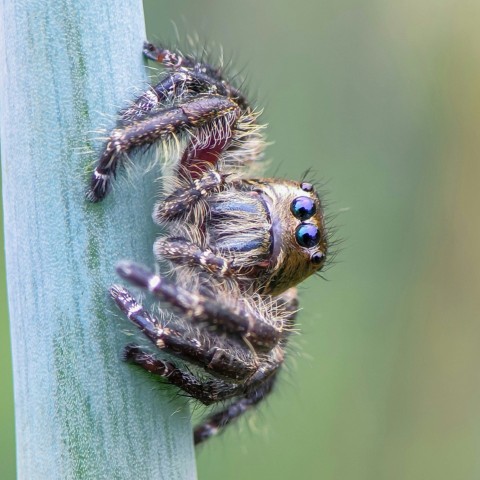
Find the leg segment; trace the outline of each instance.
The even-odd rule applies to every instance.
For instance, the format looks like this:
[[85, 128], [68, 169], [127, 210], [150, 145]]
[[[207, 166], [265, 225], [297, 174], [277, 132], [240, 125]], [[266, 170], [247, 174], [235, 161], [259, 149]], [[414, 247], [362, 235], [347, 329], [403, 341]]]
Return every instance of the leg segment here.
[[143, 52], [146, 57], [156, 62], [160, 63], [166, 67], [175, 70], [187, 69], [195, 73], [198, 78], [214, 86], [218, 89], [218, 93], [235, 99], [242, 109], [245, 110], [249, 108], [248, 102], [238, 89], [227, 83], [223, 78], [219, 69], [202, 62], [198, 62], [191, 58], [183, 56], [164, 48], [158, 47], [145, 41]]
[[154, 109], [160, 107], [162, 103], [168, 100], [173, 101], [177, 98], [181, 98], [186, 95], [192, 96], [200, 94], [221, 95], [219, 96], [232, 97], [227, 88], [217, 82], [213, 84], [207, 75], [193, 71], [174, 71], [139, 97], [128, 107], [120, 113], [120, 117], [119, 124], [124, 126], [135, 122], [147, 115]]
[[117, 273], [123, 278], [137, 286], [148, 290], [162, 300], [167, 302], [178, 312], [194, 322], [207, 322], [248, 341], [258, 350], [270, 351], [282, 338], [282, 330], [266, 322], [264, 318], [254, 317], [238, 305], [232, 308], [201, 295], [194, 294], [157, 275], [134, 263], [124, 262], [117, 267]]
[[195, 428], [194, 433], [194, 442], [196, 445], [206, 440], [217, 433], [227, 425], [264, 399], [271, 391], [275, 382], [276, 376], [272, 376], [262, 384], [252, 390], [244, 396], [234, 401], [224, 409], [212, 415], [202, 424]]
[[108, 190], [110, 182], [123, 155], [127, 153], [136, 147], [150, 145], [160, 140], [179, 133], [201, 127], [223, 117], [231, 124], [237, 119], [240, 113], [238, 105], [232, 99], [214, 95], [202, 95], [177, 106], [167, 108], [159, 112], [146, 116], [139, 121], [113, 130], [107, 142], [99, 162], [92, 175], [89, 197], [94, 202], [102, 200], [105, 196]]
[[191, 373], [180, 370], [172, 363], [163, 361], [150, 354], [143, 351], [137, 346], [130, 345], [125, 348], [125, 359], [142, 367], [146, 370], [156, 375], [163, 377], [171, 384], [176, 386], [193, 398], [199, 401], [205, 405], [209, 405], [221, 401], [240, 395], [246, 387], [242, 384], [231, 384], [218, 380], [212, 380], [201, 382]]
[[226, 175], [222, 175], [214, 170], [207, 170], [202, 177], [193, 181], [190, 186], [184, 188], [180, 188], [176, 190], [164, 200], [158, 203], [155, 208], [153, 216], [157, 224], [167, 221], [177, 219], [190, 210], [192, 206], [213, 191], [225, 185]]
[[160, 238], [155, 242], [154, 251], [156, 256], [159, 260], [163, 258], [180, 265], [185, 265], [199, 267], [210, 273], [221, 277], [232, 276], [235, 271], [232, 262], [220, 256], [215, 255], [211, 250], [203, 250], [197, 245], [188, 241], [184, 238]]
[[232, 353], [233, 345], [227, 343], [220, 338], [186, 330], [179, 325], [174, 324], [167, 327], [138, 304], [128, 291], [118, 286], [111, 288], [111, 294], [117, 305], [125, 314], [158, 348], [204, 368], [213, 375], [236, 381], [244, 380], [257, 374], [258, 367], [257, 360], [250, 351], [238, 348]]

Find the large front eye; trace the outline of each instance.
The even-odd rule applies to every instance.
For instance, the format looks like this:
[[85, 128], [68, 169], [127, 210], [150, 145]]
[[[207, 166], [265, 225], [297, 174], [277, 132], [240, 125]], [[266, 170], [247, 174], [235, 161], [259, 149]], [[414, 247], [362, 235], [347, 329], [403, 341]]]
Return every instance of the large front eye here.
[[297, 227], [295, 236], [298, 244], [303, 247], [307, 248], [311, 248], [318, 244], [320, 239], [320, 231], [315, 225], [307, 223], [302, 223]]
[[314, 201], [310, 198], [305, 196], [301, 196], [294, 199], [291, 204], [291, 210], [293, 214], [297, 219], [301, 220], [305, 220], [311, 217], [315, 214], [316, 210], [316, 206]]

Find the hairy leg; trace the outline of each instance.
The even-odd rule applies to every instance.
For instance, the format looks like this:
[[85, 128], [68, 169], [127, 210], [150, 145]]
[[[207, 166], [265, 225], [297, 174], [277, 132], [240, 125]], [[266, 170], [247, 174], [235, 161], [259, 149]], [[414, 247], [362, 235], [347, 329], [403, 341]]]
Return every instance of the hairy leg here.
[[93, 173], [90, 186], [89, 199], [94, 202], [102, 200], [107, 193], [110, 183], [123, 156], [135, 148], [153, 144], [160, 140], [168, 138], [180, 133], [194, 130], [222, 118], [230, 125], [234, 123], [240, 113], [238, 105], [231, 99], [215, 95], [203, 95], [188, 100], [178, 105], [148, 115], [133, 123], [118, 127], [111, 132], [97, 166]]
[[238, 305], [234, 307], [228, 306], [200, 294], [194, 294], [177, 285], [171, 281], [153, 273], [138, 264], [127, 262], [123, 262], [117, 266], [117, 273], [123, 278], [137, 286], [148, 290], [160, 299], [169, 303], [177, 313], [185, 316], [191, 321], [196, 323], [205, 322], [220, 328], [229, 333], [235, 335], [240, 339], [245, 339], [258, 351], [270, 351], [283, 338], [283, 330], [268, 322], [263, 318], [251, 314], [243, 309]]
[[234, 420], [262, 401], [272, 390], [277, 375], [273, 375], [263, 383], [252, 389], [244, 396], [236, 399], [224, 409], [217, 412], [210, 416], [202, 423], [194, 429], [194, 442], [196, 445], [206, 440], [215, 435]]
[[249, 107], [247, 100], [237, 88], [225, 81], [221, 74], [221, 69], [213, 67], [206, 63], [197, 61], [190, 57], [186, 57], [162, 47], [156, 46], [149, 42], [145, 42], [143, 52], [146, 57], [167, 67], [176, 71], [185, 69], [195, 73], [198, 79], [215, 86], [220, 94], [224, 91], [225, 95], [235, 99], [242, 109], [247, 110]]
[[166, 198], [156, 204], [153, 217], [157, 224], [172, 220], [177, 220], [190, 211], [192, 206], [196, 203], [205, 198], [212, 192], [222, 187], [226, 184], [226, 179], [227, 175], [222, 175], [215, 170], [207, 169], [201, 178], [193, 180], [188, 186], [177, 189]]
[[120, 309], [159, 349], [202, 367], [213, 375], [235, 381], [242, 381], [255, 375], [259, 369], [257, 357], [248, 350], [227, 342], [217, 336], [185, 328], [180, 325], [171, 323], [167, 326], [153, 316], [140, 305], [127, 290], [119, 286], [113, 286], [110, 291], [113, 298]]
[[176, 264], [198, 267], [210, 273], [221, 277], [232, 276], [235, 272], [232, 261], [228, 260], [223, 257], [217, 255], [209, 249], [204, 250], [194, 243], [188, 241], [184, 238], [159, 238], [155, 243], [154, 252], [158, 260], [166, 259]]
[[125, 348], [124, 356], [125, 360], [137, 364], [149, 372], [164, 378], [171, 384], [176, 386], [189, 396], [199, 401], [205, 405], [209, 405], [221, 401], [240, 395], [246, 387], [242, 384], [228, 383], [218, 379], [205, 381], [201, 381], [191, 373], [177, 368], [173, 363], [164, 361], [149, 353], [145, 352], [135, 345], [130, 345]]

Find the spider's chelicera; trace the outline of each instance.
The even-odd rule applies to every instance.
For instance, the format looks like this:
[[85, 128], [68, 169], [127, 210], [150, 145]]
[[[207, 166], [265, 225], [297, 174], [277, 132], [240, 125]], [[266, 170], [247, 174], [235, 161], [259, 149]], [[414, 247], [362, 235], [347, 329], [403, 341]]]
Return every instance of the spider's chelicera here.
[[119, 275], [132, 284], [148, 291], [169, 307], [175, 318], [167, 323], [151, 314], [122, 286], [113, 286], [110, 293], [118, 306], [157, 348], [191, 364], [197, 365], [210, 374], [206, 379], [133, 345], [126, 347], [125, 358], [164, 378], [190, 396], [207, 405], [221, 402], [221, 407], [194, 430], [195, 444], [204, 441], [266, 397], [273, 387], [284, 359], [284, 350], [298, 310], [296, 285], [323, 267], [327, 253], [327, 243], [322, 206], [312, 184], [279, 179], [251, 178], [253, 170], [260, 164], [265, 144], [262, 126], [257, 123], [259, 113], [252, 108], [242, 93], [223, 77], [222, 71], [193, 58], [145, 43], [144, 55], [167, 68], [161, 81], [142, 95], [120, 114], [117, 126], [110, 134], [92, 177], [89, 199], [98, 202], [105, 197], [117, 168], [127, 154], [137, 147], [160, 144], [174, 156], [168, 176], [164, 174], [164, 197], [155, 206], [154, 220], [168, 231], [168, 235], [157, 239], [153, 249], [159, 261], [168, 261], [173, 267], [170, 274], [161, 276], [135, 263], [123, 262], [117, 268]]

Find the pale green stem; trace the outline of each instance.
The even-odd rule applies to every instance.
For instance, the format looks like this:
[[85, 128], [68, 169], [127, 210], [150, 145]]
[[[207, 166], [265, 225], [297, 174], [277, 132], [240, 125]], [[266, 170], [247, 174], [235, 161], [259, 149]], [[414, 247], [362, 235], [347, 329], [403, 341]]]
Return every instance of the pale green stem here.
[[89, 170], [100, 146], [98, 130], [112, 128], [115, 113], [146, 80], [141, 51], [145, 34], [142, 3], [138, 0], [1, 0], [0, 57], [1, 142], [7, 277], [13, 353], [18, 469], [19, 479], [191, 479], [196, 477], [189, 411], [183, 402], [138, 369], [120, 361], [121, 348], [132, 339], [124, 331], [134, 331], [119, 314], [107, 295], [108, 287], [117, 280], [114, 266], [119, 259], [130, 259], [149, 265], [153, 265], [152, 244], [155, 236], [151, 214], [155, 193], [154, 173], [127, 179], [124, 174], [107, 200], [94, 206], [84, 199]]

